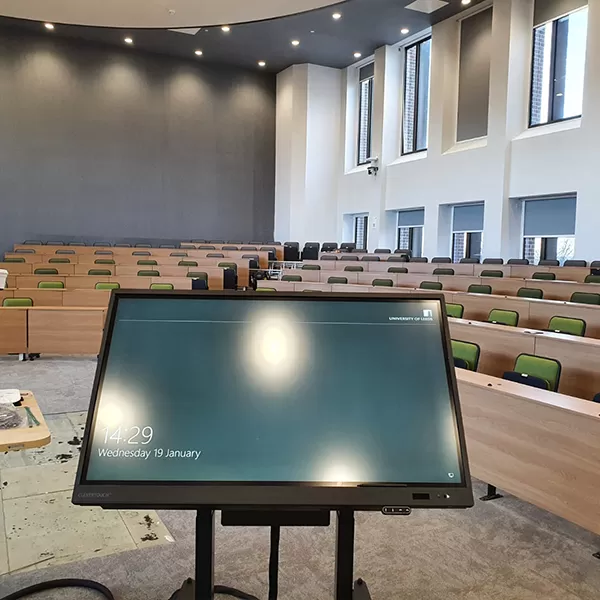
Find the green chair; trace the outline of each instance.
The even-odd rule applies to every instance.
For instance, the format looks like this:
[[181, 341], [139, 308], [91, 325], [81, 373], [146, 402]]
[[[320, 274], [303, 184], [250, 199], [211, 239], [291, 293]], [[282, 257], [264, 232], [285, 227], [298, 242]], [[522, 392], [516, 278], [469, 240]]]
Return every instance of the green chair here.
[[120, 289], [120, 284], [116, 282], [98, 282], [95, 286], [96, 291], [97, 290], [107, 290]]
[[387, 279], [377, 278], [372, 280], [371, 285], [375, 287], [394, 287], [394, 283], [392, 279]]
[[58, 270], [55, 268], [38, 268], [34, 270], [34, 275], [58, 275]]
[[449, 317], [462, 319], [464, 314], [464, 307], [462, 304], [454, 303], [446, 303], [446, 308], [447, 316]]
[[302, 276], [298, 275], [291, 275], [290, 274], [282, 276], [281, 280], [283, 281], [292, 282], [302, 282]]
[[345, 277], [336, 276], [332, 276], [328, 278], [327, 283], [330, 284], [347, 284], [349, 280]]
[[33, 306], [33, 300], [30, 298], [19, 297], [21, 298], [4, 298], [2, 305], [4, 307], [29, 307]]
[[155, 260], [149, 259], [147, 260], [139, 260], [137, 261], [137, 265], [142, 266], [157, 266], [158, 264], [159, 263]]
[[64, 289], [65, 285], [62, 281], [40, 281], [38, 284], [38, 288], [43, 289]]
[[429, 290], [433, 290], [438, 291], [443, 289], [443, 285], [441, 282], [429, 281], [422, 281], [420, 285], [419, 286], [420, 289]]
[[535, 299], [543, 299], [544, 295], [543, 290], [535, 288], [529, 288], [521, 287], [517, 292], [517, 297]]
[[266, 287], [260, 287], [256, 289], [256, 292], [274, 292], [278, 291], [274, 288]]
[[206, 272], [190, 271], [189, 271], [187, 275], [187, 277], [208, 281], [208, 275]]
[[88, 270], [88, 275], [97, 276], [111, 276], [112, 274], [111, 270], [109, 269], [92, 269]]
[[503, 271], [499, 270], [482, 270], [480, 274], [481, 277], [487, 277], [502, 278], [504, 275]]
[[451, 268], [435, 268], [432, 273], [434, 275], [448, 275], [452, 276], [455, 275], [455, 270]]
[[178, 262], [178, 266], [189, 267], [198, 267], [198, 262], [196, 261], [186, 260], [182, 260]]
[[548, 327], [549, 331], [577, 336], [584, 336], [586, 328], [586, 321], [582, 319], [567, 317], [555, 316], [550, 319]]
[[556, 280], [556, 275], [555, 273], [547, 272], [534, 272], [532, 276], [532, 279], [545, 280]]
[[486, 294], [491, 294], [492, 290], [491, 286], [487, 285], [477, 284], [471, 284], [468, 288], [467, 292], [469, 293]]
[[48, 263], [62, 263], [60, 264], [70, 263], [70, 259], [66, 258], [50, 258], [48, 261]]
[[585, 276], [584, 283], [593, 283], [597, 284], [600, 283], [600, 275], [594, 275], [590, 274], [590, 275]]
[[499, 324], [514, 327], [518, 326], [519, 317], [519, 313], [515, 311], [510, 310], [496, 309], [492, 309], [489, 314], [487, 321], [494, 324]]
[[600, 305], [600, 294], [583, 292], [574, 292], [570, 298], [570, 302], [576, 303], [596, 305]]
[[387, 269], [388, 274], [389, 273], [396, 273], [396, 274], [400, 273], [405, 274], [403, 273], [408, 273], [408, 268], [404, 267], [398, 267], [392, 266]]
[[364, 272], [364, 267], [360, 265], [348, 265], [344, 267], [344, 271], [349, 272]]
[[137, 274], [138, 276], [159, 277], [160, 277], [160, 272], [156, 270], [139, 270]]
[[302, 266], [302, 270], [321, 270], [321, 266], [320, 265], [310, 264], [303, 264]]
[[10, 263], [26, 263], [25, 258], [21, 257], [7, 257], [6, 259], [5, 257], [3, 262]]
[[151, 290], [174, 290], [174, 285], [170, 283], [152, 283], [150, 287]]
[[115, 260], [111, 259], [97, 259], [94, 262], [94, 264], [115, 265]]
[[452, 351], [455, 367], [467, 369], [473, 371], [477, 371], [480, 354], [480, 347], [476, 344], [470, 342], [466, 342], [458, 340], [451, 340]]
[[551, 391], [557, 391], [559, 383], [561, 371], [561, 364], [557, 360], [526, 354], [520, 354], [516, 360], [513, 371], [508, 371], [503, 374], [503, 379], [505, 379], [530, 386]]

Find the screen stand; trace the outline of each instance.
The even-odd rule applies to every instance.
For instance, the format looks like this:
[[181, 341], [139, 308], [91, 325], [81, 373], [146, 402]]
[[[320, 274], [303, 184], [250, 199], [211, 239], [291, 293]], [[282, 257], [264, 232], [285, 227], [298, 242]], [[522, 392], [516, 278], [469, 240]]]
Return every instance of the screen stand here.
[[[215, 531], [213, 510], [199, 509], [196, 514], [195, 567], [195, 580], [187, 579], [179, 590], [172, 595], [170, 600], [214, 600], [214, 593], [226, 593], [221, 586], [214, 587], [214, 541]], [[335, 600], [372, 600], [367, 585], [362, 579], [353, 580], [354, 562], [354, 544], [355, 528], [354, 511], [350, 509], [337, 510], [335, 581]], [[242, 511], [222, 511], [222, 525], [249, 526], [330, 526], [330, 511], [309, 510], [305, 511], [290, 510], [272, 511], [254, 510]]]

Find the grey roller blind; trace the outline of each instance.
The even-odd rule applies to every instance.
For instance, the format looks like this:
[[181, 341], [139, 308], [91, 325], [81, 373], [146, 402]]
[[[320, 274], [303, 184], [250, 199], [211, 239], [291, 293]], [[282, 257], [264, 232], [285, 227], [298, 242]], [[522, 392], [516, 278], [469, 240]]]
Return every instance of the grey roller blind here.
[[422, 226], [424, 223], [424, 209], [416, 209], [414, 210], [400, 211], [398, 218], [398, 225], [402, 227], [417, 226]]
[[534, 22], [534, 26], [537, 26], [541, 24], [555, 19], [566, 14], [588, 5], [588, 0], [535, 0]]
[[525, 201], [524, 216], [524, 235], [530, 237], [541, 236], [575, 235], [576, 205], [576, 198], [572, 197], [564, 198], [532, 200]]
[[374, 63], [369, 63], [369, 64], [362, 67], [359, 71], [359, 80], [362, 81], [369, 78], [374, 76]]
[[483, 231], [484, 213], [484, 204], [475, 204], [473, 205], [458, 205], [454, 207], [453, 224], [453, 232], [468, 231]]
[[488, 115], [492, 25], [492, 9], [490, 8], [462, 21], [461, 26], [459, 81], [458, 118], [457, 127], [457, 141], [463, 141], [488, 135]]

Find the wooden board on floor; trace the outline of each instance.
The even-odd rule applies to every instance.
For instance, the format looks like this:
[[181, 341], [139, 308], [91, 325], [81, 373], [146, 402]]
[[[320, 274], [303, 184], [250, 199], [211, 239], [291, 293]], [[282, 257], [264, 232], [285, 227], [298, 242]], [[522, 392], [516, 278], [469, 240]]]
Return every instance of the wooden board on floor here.
[[29, 391], [21, 391], [22, 400], [21, 408], [28, 408], [39, 423], [39, 425], [28, 427], [5, 430], [0, 430], [0, 452], [14, 451], [40, 447], [49, 443], [51, 439], [51, 435], [43, 415], [33, 394]]

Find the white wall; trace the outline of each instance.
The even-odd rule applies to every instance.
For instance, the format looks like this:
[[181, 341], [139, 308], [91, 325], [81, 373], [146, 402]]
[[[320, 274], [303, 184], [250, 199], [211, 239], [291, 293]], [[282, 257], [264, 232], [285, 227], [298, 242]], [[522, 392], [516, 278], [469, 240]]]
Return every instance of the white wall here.
[[[336, 197], [322, 197], [329, 207], [320, 206], [321, 214], [333, 215], [337, 241], [344, 241], [344, 214], [369, 213], [369, 248], [395, 247], [395, 210], [425, 206], [424, 256], [450, 255], [449, 204], [478, 201], [485, 201], [483, 256], [507, 258], [521, 256], [520, 222], [516, 216], [513, 198], [570, 192], [577, 192], [576, 257], [590, 260], [600, 258], [600, 247], [596, 244], [597, 224], [600, 220], [600, 179], [598, 143], [600, 132], [600, 0], [589, 0], [589, 26], [583, 111], [582, 119], [527, 130], [533, 19], [533, 0], [495, 0], [493, 13], [488, 136], [456, 144], [460, 21], [455, 17], [433, 27], [428, 151], [400, 157], [401, 100], [403, 53], [390, 45], [375, 52], [374, 123], [372, 154], [380, 157], [380, 170], [376, 177], [367, 175], [366, 167], [355, 167], [358, 65], [344, 70], [341, 80], [332, 68], [321, 72], [322, 78], [329, 78], [333, 90], [341, 86], [339, 110], [334, 110], [335, 98], [328, 104], [332, 117], [340, 119], [339, 159], [337, 173], [331, 172], [329, 189], [337, 189]], [[307, 222], [304, 229], [305, 237], [327, 241], [311, 225]], [[292, 133], [278, 127], [277, 138], [302, 134], [300, 127]], [[279, 75], [281, 87], [287, 78], [287, 71]], [[276, 206], [285, 200], [277, 194]], [[482, 5], [462, 13], [462, 18]]]

